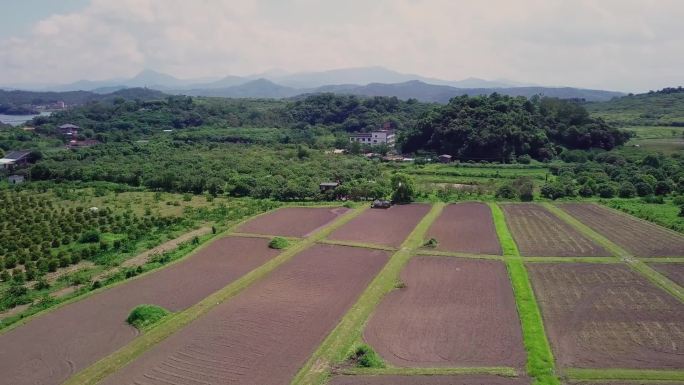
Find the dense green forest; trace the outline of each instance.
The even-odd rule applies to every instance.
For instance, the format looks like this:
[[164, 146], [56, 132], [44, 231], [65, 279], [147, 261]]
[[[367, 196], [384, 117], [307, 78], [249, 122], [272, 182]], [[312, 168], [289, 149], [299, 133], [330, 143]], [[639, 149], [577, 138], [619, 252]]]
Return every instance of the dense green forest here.
[[667, 88], [642, 94], [630, 95], [599, 103], [587, 103], [585, 108], [594, 116], [604, 118], [608, 123], [624, 126], [684, 126], [684, 88], [680, 87], [674, 88]]

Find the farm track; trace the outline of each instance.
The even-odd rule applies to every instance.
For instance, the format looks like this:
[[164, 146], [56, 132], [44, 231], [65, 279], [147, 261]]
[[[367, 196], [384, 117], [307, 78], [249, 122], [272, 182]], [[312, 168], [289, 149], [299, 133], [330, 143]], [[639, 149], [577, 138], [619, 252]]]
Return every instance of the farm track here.
[[502, 255], [502, 251], [496, 233], [490, 209], [486, 204], [478, 202], [466, 202], [446, 206], [439, 218], [432, 225], [427, 234], [426, 238], [435, 238], [439, 243], [437, 250], [452, 252], [458, 252], [470, 254]]
[[424, 204], [395, 205], [388, 209], [372, 209], [368, 210], [334, 232], [328, 238], [334, 241], [347, 241], [365, 243], [371, 243], [394, 247], [399, 247], [420, 220], [430, 209], [430, 205]]
[[609, 252], [551, 213], [542, 206], [535, 204], [505, 204], [501, 207], [505, 213], [507, 223], [522, 256], [539, 257], [593, 257], [610, 256]]
[[32, 385], [37, 383], [45, 385], [59, 384], [75, 373], [132, 341], [138, 334], [137, 330], [124, 322], [132, 308], [140, 304], [155, 304], [172, 311], [183, 310], [265, 262], [274, 257], [278, 252], [267, 247], [267, 241], [257, 239], [221, 238], [185, 260], [149, 274], [103, 291], [45, 314], [0, 336], [0, 362], [1, 384], [16, 385]]
[[681, 287], [684, 287], [684, 263], [655, 263], [647, 265], [662, 274]]
[[387, 261], [387, 252], [329, 245], [317, 245], [300, 253], [264, 280], [250, 287], [230, 301], [217, 306], [203, 317], [167, 339], [106, 380], [103, 384], [233, 384], [281, 385], [288, 382], [325, 336]]
[[520, 368], [524, 366], [526, 356], [522, 344], [522, 338], [513, 294], [504, 264], [496, 261], [434, 257], [413, 257], [400, 275], [406, 287], [389, 293], [375, 311], [364, 332], [364, 338], [385, 359], [393, 365], [405, 367], [444, 367], [509, 366]]
[[659, 226], [595, 204], [579, 203], [564, 203], [557, 206], [604, 237], [638, 257], [657, 257], [684, 256], [684, 236]]
[[342, 207], [286, 207], [261, 215], [257, 216], [238, 227], [236, 232], [257, 234], [275, 236], [298, 237], [307, 237], [318, 230], [327, 225], [340, 216], [350, 210]]
[[527, 378], [510, 378], [495, 376], [474, 376], [470, 375], [464, 376], [442, 376], [438, 375], [430, 376], [335, 376], [329, 383], [329, 385], [529, 385], [531, 381]]
[[682, 365], [684, 342], [684, 305], [655, 286], [625, 265], [587, 264], [545, 264], [537, 263], [528, 266], [535, 291], [543, 313], [547, 329], [559, 366], [570, 368], [624, 368], [647, 369], [680, 369]]

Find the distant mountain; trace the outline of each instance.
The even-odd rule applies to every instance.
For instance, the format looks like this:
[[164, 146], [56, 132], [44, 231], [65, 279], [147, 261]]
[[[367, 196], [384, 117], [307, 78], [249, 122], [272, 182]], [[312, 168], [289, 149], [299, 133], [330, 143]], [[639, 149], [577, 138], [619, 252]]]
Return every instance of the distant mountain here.
[[183, 94], [193, 96], [228, 97], [229, 98], [284, 98], [294, 96], [301, 93], [301, 90], [280, 85], [266, 79], [260, 79], [249, 81], [243, 84], [222, 88], [200, 89], [191, 90], [180, 92]]
[[123, 98], [129, 100], [133, 100], [137, 99], [144, 100], [154, 100], [163, 98], [167, 95], [157, 90], [142, 88], [128, 88], [110, 93], [102, 94], [86, 91], [51, 92], [27, 91], [4, 91], [0, 90], [0, 104], [11, 105], [45, 105], [63, 101], [68, 105], [81, 105], [89, 102], [96, 101], [108, 102], [118, 98]]
[[600, 117], [611, 123], [626, 126], [684, 126], [684, 87], [668, 88], [658, 91], [633, 95], [632, 94], [602, 102], [592, 103], [587, 103], [586, 107], [592, 116]]

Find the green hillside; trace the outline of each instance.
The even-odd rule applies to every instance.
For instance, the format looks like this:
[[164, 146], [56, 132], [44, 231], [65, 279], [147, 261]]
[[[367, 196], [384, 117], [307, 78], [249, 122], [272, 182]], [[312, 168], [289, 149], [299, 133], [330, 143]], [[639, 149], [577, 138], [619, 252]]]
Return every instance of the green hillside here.
[[623, 126], [684, 126], [684, 90], [681, 86], [677, 88], [666, 88], [659, 91], [621, 97], [605, 102], [587, 103], [586, 107], [593, 117], [600, 117], [611, 123]]

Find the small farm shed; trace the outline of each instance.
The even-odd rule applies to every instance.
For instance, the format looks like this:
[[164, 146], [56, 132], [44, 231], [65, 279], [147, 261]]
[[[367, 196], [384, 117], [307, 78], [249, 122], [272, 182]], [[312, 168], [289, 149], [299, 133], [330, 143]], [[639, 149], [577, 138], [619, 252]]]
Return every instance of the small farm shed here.
[[450, 163], [452, 160], [452, 156], [447, 154], [442, 154], [441, 156], [440, 154], [438, 158], [441, 163]]
[[9, 151], [0, 161], [0, 168], [10, 169], [16, 166], [25, 166], [29, 164], [30, 160], [30, 151]]
[[18, 175], [12, 175], [8, 177], [8, 180], [9, 184], [20, 184], [24, 182], [24, 176]]
[[339, 182], [322, 182], [324, 183], [320, 183], [319, 187], [321, 192], [324, 192], [336, 189], [339, 185]]
[[64, 124], [58, 127], [61, 134], [67, 136], [77, 136], [80, 128], [79, 126], [72, 124]]

